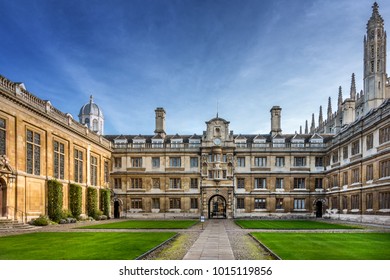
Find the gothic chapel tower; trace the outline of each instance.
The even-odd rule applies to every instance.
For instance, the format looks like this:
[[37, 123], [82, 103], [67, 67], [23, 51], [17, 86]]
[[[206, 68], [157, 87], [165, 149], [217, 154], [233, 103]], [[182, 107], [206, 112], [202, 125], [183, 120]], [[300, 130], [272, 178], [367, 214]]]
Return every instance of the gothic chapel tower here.
[[370, 110], [379, 106], [383, 102], [386, 97], [386, 83], [387, 79], [386, 70], [386, 33], [384, 29], [384, 21], [378, 11], [379, 5], [375, 2], [372, 7], [373, 9], [371, 17], [367, 24], [367, 33], [364, 39], [364, 101], [363, 114], [366, 114]]

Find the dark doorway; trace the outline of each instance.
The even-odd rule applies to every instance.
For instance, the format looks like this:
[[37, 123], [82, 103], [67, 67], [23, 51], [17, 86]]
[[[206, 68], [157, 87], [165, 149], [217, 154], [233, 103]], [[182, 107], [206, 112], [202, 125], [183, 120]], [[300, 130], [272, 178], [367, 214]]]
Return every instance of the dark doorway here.
[[321, 218], [322, 216], [322, 201], [317, 201], [316, 204], [316, 216], [317, 218]]
[[209, 218], [226, 218], [226, 201], [224, 197], [220, 195], [216, 195], [212, 197], [211, 197], [209, 201]]
[[120, 218], [120, 208], [119, 210], [120, 206], [119, 201], [115, 201], [114, 204], [114, 218]]

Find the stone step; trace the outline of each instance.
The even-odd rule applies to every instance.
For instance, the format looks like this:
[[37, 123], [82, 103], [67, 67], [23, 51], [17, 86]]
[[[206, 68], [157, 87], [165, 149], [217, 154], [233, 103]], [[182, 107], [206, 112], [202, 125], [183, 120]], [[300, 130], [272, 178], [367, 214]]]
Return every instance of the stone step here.
[[25, 230], [35, 229], [39, 227], [37, 227], [17, 221], [9, 219], [5, 220], [3, 218], [0, 222], [0, 231], [4, 232], [5, 231]]

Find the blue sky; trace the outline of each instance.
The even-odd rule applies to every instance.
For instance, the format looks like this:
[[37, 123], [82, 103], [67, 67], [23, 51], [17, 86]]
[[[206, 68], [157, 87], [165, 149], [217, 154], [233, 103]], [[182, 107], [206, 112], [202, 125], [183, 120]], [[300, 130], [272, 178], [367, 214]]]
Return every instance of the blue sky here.
[[[351, 74], [355, 72], [358, 91], [362, 90], [363, 40], [373, 1], [359, 0], [188, 0], [82, 0], [51, 0], [0, 0], [0, 74], [16, 82], [24, 82], [28, 90], [42, 99], [49, 100], [56, 108], [77, 118], [80, 107], [88, 101], [91, 94], [105, 114], [105, 134], [153, 134], [155, 107], [165, 107], [167, 134], [200, 134], [206, 129], [205, 122], [216, 116], [218, 106], [219, 116], [228, 120], [234, 133], [270, 133], [270, 108], [275, 105], [282, 107], [282, 129], [284, 133], [293, 133], [308, 120], [310, 125], [312, 112], [317, 123], [319, 106], [326, 112], [327, 100], [331, 95], [333, 110], [336, 106], [338, 89], [342, 85], [344, 98], [349, 95]], [[380, 13], [385, 21], [385, 29], [390, 29], [390, 1], [378, 1]]]

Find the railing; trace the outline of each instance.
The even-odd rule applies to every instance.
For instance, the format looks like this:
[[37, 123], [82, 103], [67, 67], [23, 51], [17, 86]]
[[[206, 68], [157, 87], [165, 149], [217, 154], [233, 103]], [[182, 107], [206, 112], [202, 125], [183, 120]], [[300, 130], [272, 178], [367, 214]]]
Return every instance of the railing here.
[[[158, 150], [159, 149], [167, 149], [178, 150], [199, 149], [201, 146], [201, 144], [181, 143], [114, 143], [114, 148], [117, 149], [143, 150], [150, 149]], [[300, 149], [309, 149], [307, 148], [321, 149], [327, 147], [328, 145], [324, 143], [304, 143], [300, 144], [292, 143], [248, 143], [244, 144], [240, 143], [235, 145], [237, 149], [287, 149], [295, 148]]]
[[[26, 213], [22, 211], [11, 206], [7, 206], [6, 209], [6, 213], [7, 219], [16, 219], [17, 221], [26, 222], [25, 218], [27, 218]], [[13, 211], [13, 215], [8, 214], [11, 212], [10, 209]], [[18, 218], [21, 217], [21, 219]], [[20, 215], [17, 214], [19, 213]]]

